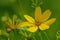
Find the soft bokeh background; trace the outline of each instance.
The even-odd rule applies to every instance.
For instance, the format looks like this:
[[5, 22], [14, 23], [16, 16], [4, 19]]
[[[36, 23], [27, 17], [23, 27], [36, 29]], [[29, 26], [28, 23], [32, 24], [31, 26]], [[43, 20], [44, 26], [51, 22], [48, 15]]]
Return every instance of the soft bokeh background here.
[[[5, 26], [3, 24], [1, 20], [1, 17], [5, 15], [9, 15], [11, 18], [15, 13], [22, 21], [26, 21], [25, 20], [23, 16], [25, 14], [27, 14], [33, 17], [34, 17], [34, 12], [35, 8], [33, 7], [32, 6], [32, 1], [30, 0], [0, 0], [0, 28], [1, 30], [5, 30]], [[41, 4], [40, 7], [42, 8], [42, 12], [47, 11], [45, 10], [50, 9], [52, 13], [51, 16], [52, 19], [53, 17], [57, 18], [56, 22], [55, 23], [51, 25], [50, 29], [45, 31], [47, 34], [50, 40], [57, 40], [57, 37], [56, 36], [58, 31], [60, 31], [60, 0], [41, 0]], [[40, 40], [40, 36], [39, 37], [38, 33], [37, 31], [35, 35], [36, 39], [32, 39], [35, 40]], [[42, 36], [41, 36], [43, 39], [44, 40], [49, 40], [47, 39], [46, 38], [46, 37], [43, 32], [41, 32]], [[0, 36], [0, 40], [7, 40], [7, 36], [2, 36], [1, 38]], [[11, 40], [20, 40], [19, 38], [17, 39], [13, 39], [14, 37], [13, 35], [15, 34], [11, 33], [12, 39]], [[25, 40], [24, 38], [26, 37], [22, 37], [21, 40]], [[17, 38], [18, 35], [16, 35], [15, 38]], [[33, 0], [35, 1], [37, 0]], [[20, 36], [19, 35], [19, 37], [20, 37]], [[24, 39], [22, 39], [22, 38], [23, 38]]]

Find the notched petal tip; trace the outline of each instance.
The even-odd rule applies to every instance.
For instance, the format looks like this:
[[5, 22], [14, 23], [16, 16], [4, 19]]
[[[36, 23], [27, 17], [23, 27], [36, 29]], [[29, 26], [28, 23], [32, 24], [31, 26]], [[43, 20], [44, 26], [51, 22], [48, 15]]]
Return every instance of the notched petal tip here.
[[40, 10], [41, 8], [40, 7], [36, 7], [36, 10]]
[[56, 20], [56, 18], [52, 18], [51, 20], [55, 22]]
[[43, 23], [47, 24], [45, 25], [50, 25], [54, 23], [56, 20], [56, 18], [53, 18]]
[[36, 13], [41, 14], [41, 8], [40, 7], [36, 7], [35, 12], [35, 14], [38, 14]]
[[56, 18], [53, 19], [56, 20]]

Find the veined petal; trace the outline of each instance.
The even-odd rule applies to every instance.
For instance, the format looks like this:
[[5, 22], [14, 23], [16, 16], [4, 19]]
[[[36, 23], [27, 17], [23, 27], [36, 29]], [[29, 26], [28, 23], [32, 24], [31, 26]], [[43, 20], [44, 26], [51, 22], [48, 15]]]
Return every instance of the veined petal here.
[[45, 22], [44, 23], [44, 24], [49, 25], [53, 24], [55, 22], [56, 18], [53, 18]]
[[31, 23], [35, 23], [35, 20], [31, 17], [27, 15], [24, 15], [24, 16], [27, 20], [28, 21]]
[[31, 26], [32, 24], [28, 22], [23, 22], [21, 23], [17, 25], [16, 24], [16, 28], [19, 28], [27, 26]]
[[41, 22], [42, 20], [41, 8], [39, 7], [38, 6], [35, 10], [35, 17], [36, 21], [37, 21]]
[[49, 26], [45, 24], [41, 24], [39, 27], [40, 30], [44, 30], [49, 29]]
[[46, 10], [42, 15], [43, 19], [43, 21], [45, 21], [49, 18], [51, 14], [50, 10]]
[[34, 32], [36, 32], [38, 28], [37, 26], [33, 26], [29, 28], [27, 28], [27, 31]]

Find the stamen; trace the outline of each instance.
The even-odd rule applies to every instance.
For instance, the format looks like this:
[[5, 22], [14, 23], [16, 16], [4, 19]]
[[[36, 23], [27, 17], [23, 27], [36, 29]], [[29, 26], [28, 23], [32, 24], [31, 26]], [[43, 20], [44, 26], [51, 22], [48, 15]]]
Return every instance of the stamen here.
[[41, 23], [37, 21], [36, 20], [35, 25], [39, 26], [40, 24]]

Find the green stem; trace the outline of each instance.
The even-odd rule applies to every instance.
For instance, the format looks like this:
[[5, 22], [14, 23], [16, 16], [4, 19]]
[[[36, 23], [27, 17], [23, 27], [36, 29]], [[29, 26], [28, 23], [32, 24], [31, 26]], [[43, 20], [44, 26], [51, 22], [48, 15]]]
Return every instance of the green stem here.
[[29, 33], [27, 39], [28, 40], [32, 40], [31, 35], [31, 33]]
[[27, 40], [32, 40], [31, 37], [27, 37]]
[[15, 40], [19, 40], [15, 37], [17, 37], [16, 32], [15, 30], [14, 32], [14, 36]]
[[39, 33], [41, 40], [42, 40], [42, 38], [41, 33]]
[[39, 32], [40, 40], [42, 40], [41, 32], [42, 31], [38, 30]]
[[47, 37], [49, 36], [45, 33], [47, 32], [43, 32], [47, 38], [49, 40], [51, 40]]

